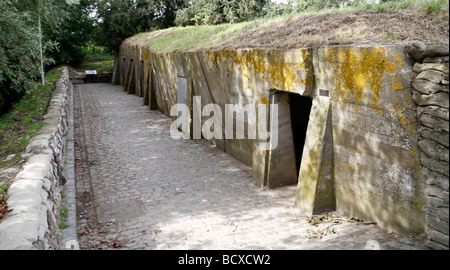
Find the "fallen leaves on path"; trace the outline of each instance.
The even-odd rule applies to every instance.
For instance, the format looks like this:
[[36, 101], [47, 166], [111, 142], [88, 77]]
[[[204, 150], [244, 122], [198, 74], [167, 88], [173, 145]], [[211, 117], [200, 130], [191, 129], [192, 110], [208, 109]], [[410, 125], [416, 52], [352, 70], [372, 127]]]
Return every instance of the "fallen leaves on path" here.
[[307, 239], [316, 238], [322, 239], [325, 236], [331, 234], [339, 234], [332, 226], [343, 223], [343, 222], [354, 223], [363, 225], [367, 225], [376, 224], [375, 222], [365, 222], [364, 220], [360, 219], [354, 217], [346, 218], [337, 217], [333, 215], [324, 215], [320, 216], [312, 216], [307, 219], [308, 223], [316, 227], [320, 224], [327, 223], [333, 223], [325, 228], [315, 230], [311, 229], [307, 229], [304, 235]]
[[107, 247], [116, 248], [121, 248], [123, 247], [123, 243], [121, 242], [116, 241], [100, 240], [101, 245], [102, 244], [105, 244], [109, 246]]
[[2, 194], [0, 194], [0, 220], [5, 216], [7, 212], [9, 212], [6, 200], [6, 197]]
[[366, 225], [377, 224], [374, 222], [365, 222], [364, 220], [353, 217], [345, 218], [336, 217], [336, 216], [323, 215], [321, 216], [312, 216], [307, 219], [307, 222], [312, 225], [317, 226], [318, 224], [325, 223], [333, 223], [337, 224], [343, 222], [355, 223], [357, 224]]
[[333, 226], [331, 225], [327, 227], [322, 229], [315, 230], [307, 229], [305, 233], [304, 232], [305, 237], [309, 239], [314, 238], [318, 238], [320, 239], [329, 234], [337, 234], [337, 231], [334, 229], [329, 227]]

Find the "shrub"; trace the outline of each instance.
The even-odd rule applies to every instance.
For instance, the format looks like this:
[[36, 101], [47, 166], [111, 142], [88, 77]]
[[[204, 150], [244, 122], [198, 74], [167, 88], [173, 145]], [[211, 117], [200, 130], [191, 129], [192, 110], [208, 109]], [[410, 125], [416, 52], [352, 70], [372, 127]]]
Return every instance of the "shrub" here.
[[38, 37], [34, 28], [30, 26], [28, 14], [17, 10], [11, 2], [11, 0], [2, 0], [0, 3], [0, 93], [0, 115], [7, 111], [15, 101], [19, 99], [27, 89], [32, 89], [35, 85], [35, 80], [39, 75], [39, 48]]

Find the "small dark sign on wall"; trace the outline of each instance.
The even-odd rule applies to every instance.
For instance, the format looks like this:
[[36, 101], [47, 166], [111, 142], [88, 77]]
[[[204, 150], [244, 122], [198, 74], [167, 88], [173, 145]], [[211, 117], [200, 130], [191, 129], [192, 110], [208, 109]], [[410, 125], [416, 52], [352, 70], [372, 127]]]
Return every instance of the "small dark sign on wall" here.
[[329, 97], [329, 90], [319, 89], [319, 94], [320, 96]]

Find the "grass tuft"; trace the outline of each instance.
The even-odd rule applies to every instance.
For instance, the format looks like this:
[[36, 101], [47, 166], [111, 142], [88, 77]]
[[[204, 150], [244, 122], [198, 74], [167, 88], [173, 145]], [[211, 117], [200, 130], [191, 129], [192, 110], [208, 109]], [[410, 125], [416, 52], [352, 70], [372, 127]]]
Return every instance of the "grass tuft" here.
[[447, 10], [448, 8], [448, 0], [427, 0], [423, 1], [423, 6], [428, 12], [439, 11], [443, 9], [445, 9], [445, 5], [447, 4]]
[[0, 182], [0, 197], [4, 196], [4, 198], [7, 198], [7, 192], [10, 185], [11, 184], [7, 183]]

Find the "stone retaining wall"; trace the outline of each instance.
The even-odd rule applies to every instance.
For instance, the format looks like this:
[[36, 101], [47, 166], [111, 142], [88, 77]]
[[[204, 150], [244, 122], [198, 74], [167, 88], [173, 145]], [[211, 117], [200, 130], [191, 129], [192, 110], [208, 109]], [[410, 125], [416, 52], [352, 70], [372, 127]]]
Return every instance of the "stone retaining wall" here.
[[67, 115], [70, 83], [67, 68], [63, 68], [62, 76], [58, 80], [44, 120], [44, 125], [38, 133], [30, 141], [25, 151], [27, 160], [22, 169], [17, 175], [8, 192], [8, 207], [12, 210], [0, 224], [0, 249], [37, 249], [41, 250], [58, 249], [61, 236], [59, 227], [60, 215], [61, 188], [65, 181], [63, 174], [64, 160], [64, 152], [68, 128], [67, 121]]
[[427, 46], [422, 42], [416, 41], [410, 43], [408, 47], [409, 52], [416, 62], [413, 68], [414, 73], [412, 79], [412, 97], [417, 105], [418, 131], [418, 144], [420, 151], [420, 159], [422, 166], [422, 172], [427, 182], [426, 192], [427, 204], [424, 208], [427, 224], [426, 233], [428, 237], [427, 246], [434, 249], [449, 249], [449, 243], [449, 49], [448, 45], [439, 45]]

